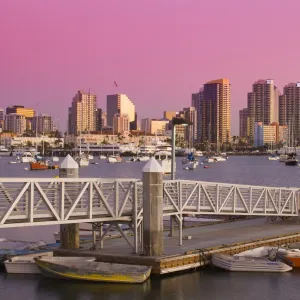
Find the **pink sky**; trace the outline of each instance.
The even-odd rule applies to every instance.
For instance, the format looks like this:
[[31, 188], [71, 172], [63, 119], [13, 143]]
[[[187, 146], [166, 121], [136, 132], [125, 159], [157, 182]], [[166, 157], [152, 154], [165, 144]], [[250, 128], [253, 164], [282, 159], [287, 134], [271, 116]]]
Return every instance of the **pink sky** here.
[[[132, 0], [3, 0], [0, 3], [0, 91], [0, 107], [16, 104], [21, 104], [33, 107], [39, 102], [40, 112], [49, 113], [59, 119], [61, 128], [66, 129], [67, 109], [77, 89], [91, 90], [98, 95], [98, 106], [106, 110], [106, 95], [112, 93], [125, 93], [135, 102], [139, 117], [161, 117], [164, 110], [179, 110], [190, 105], [191, 93], [196, 92], [207, 81], [223, 77], [229, 78], [232, 85], [232, 134], [238, 134], [238, 110], [246, 106], [246, 95], [254, 81], [261, 78], [273, 78], [280, 89], [287, 83], [300, 80], [300, 40], [299, 35], [300, 25], [299, 16], [300, 0], [271, 1], [267, 0], [217, 0], [213, 1], [193, 0], [154, 0], [148, 1]], [[116, 89], [113, 84], [114, 79], [120, 87]]]

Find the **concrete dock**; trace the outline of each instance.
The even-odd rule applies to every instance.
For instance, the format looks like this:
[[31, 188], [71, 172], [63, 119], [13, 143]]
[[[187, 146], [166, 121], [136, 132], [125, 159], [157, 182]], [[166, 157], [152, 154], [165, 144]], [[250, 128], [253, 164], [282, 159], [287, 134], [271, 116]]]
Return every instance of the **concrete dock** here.
[[58, 250], [55, 255], [79, 255], [86, 256], [95, 255], [101, 261], [118, 263], [141, 264], [151, 265], [153, 268], [153, 273], [163, 274], [188, 269], [193, 269], [207, 263], [206, 259], [211, 253], [220, 252], [235, 254], [244, 250], [266, 245], [280, 245], [285, 243], [296, 242], [300, 242], [300, 224], [296, 221], [280, 221], [268, 223], [266, 218], [255, 219], [195, 227], [183, 230], [183, 237], [190, 236], [191, 239], [184, 240], [182, 247], [178, 245], [178, 236], [169, 237], [168, 232], [164, 232], [164, 255], [157, 257], [148, 257], [132, 253], [132, 250], [123, 238], [115, 239], [105, 240], [104, 249], [90, 250], [91, 244], [84, 244], [80, 249], [74, 250]]

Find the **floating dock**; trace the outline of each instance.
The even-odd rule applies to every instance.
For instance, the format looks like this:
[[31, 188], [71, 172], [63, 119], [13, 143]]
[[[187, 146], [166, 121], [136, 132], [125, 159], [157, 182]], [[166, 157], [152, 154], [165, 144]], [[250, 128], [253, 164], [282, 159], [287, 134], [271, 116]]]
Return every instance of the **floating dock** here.
[[164, 232], [164, 244], [165, 252], [163, 256], [155, 257], [132, 254], [130, 248], [123, 239], [114, 239], [105, 241], [104, 245], [104, 249], [99, 249], [92, 251], [88, 249], [91, 245], [86, 244], [81, 248], [77, 250], [59, 250], [55, 251], [55, 255], [66, 256], [96, 256], [98, 261], [104, 262], [137, 265], [146, 265], [152, 267], [152, 274], [164, 274], [198, 268], [209, 263], [210, 256], [214, 253], [218, 253], [235, 254], [244, 251], [262, 246], [277, 246], [290, 243], [300, 242], [300, 225], [297, 220], [293, 222], [283, 221], [271, 223], [267, 223], [265, 218], [210, 225], [184, 229], [183, 232], [185, 238], [183, 246], [178, 246], [178, 236], [172, 237], [168, 237], [168, 233]]

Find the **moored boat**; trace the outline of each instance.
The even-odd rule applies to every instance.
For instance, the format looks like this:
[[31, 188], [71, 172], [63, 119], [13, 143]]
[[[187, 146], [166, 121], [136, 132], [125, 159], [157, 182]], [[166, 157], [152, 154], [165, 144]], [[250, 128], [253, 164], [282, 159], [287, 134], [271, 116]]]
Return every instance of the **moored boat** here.
[[110, 163], [118, 163], [122, 162], [122, 158], [118, 155], [111, 155], [107, 157], [107, 162]]
[[[155, 158], [159, 163], [162, 167], [164, 175], [165, 174], [169, 174], [171, 173], [172, 165], [172, 155], [170, 151], [157, 151], [154, 156]], [[176, 160], [174, 163], [174, 172], [176, 172]]]
[[53, 165], [49, 163], [46, 161], [36, 161], [34, 162], [30, 162], [30, 170], [44, 170], [53, 169], [57, 169], [60, 167], [57, 165]]
[[269, 156], [268, 155], [268, 160], [275, 161], [279, 160], [279, 157], [277, 155], [273, 154]]
[[64, 256], [60, 261], [52, 261], [46, 258], [36, 258], [34, 259], [37, 265], [45, 276], [64, 279], [72, 279], [88, 281], [108, 282], [123, 283], [141, 283], [149, 278], [151, 271], [151, 267], [147, 266], [119, 264], [99, 262], [94, 262], [86, 261], [84, 257], [79, 257], [77, 262], [67, 261]]
[[294, 157], [290, 157], [286, 159], [285, 164], [287, 166], [297, 166], [298, 164], [298, 160]]
[[53, 252], [49, 252], [39, 253], [23, 255], [16, 256], [4, 261], [4, 265], [7, 273], [24, 274], [39, 274], [40, 272], [39, 268], [37, 266], [34, 261], [34, 258], [38, 256], [40, 257], [44, 257], [45, 256], [49, 257], [53, 256]]
[[230, 255], [217, 253], [212, 255], [212, 259], [211, 261], [213, 265], [222, 269], [230, 271], [251, 272], [284, 272], [291, 271], [292, 267], [278, 260], [271, 260], [267, 258], [260, 258], [240, 256], [232, 256]]

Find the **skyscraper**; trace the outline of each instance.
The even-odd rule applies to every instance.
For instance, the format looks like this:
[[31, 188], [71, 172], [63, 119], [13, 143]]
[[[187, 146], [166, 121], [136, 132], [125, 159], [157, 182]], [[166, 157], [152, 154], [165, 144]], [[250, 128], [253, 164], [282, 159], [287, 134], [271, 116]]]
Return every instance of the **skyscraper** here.
[[4, 110], [0, 108], [0, 128], [2, 129], [4, 126]]
[[243, 109], [239, 111], [239, 136], [242, 137], [247, 137], [248, 135], [248, 129], [249, 119], [248, 108], [243, 108]]
[[96, 111], [96, 131], [101, 131], [102, 129], [102, 113], [103, 113], [101, 108], [97, 108]]
[[265, 80], [259, 80], [255, 82], [252, 86], [252, 92], [248, 93], [248, 98], [247, 100], [248, 104], [248, 108], [250, 133], [250, 137], [253, 138], [254, 136], [255, 122], [262, 122], [263, 125], [269, 125], [274, 122], [278, 122], [278, 108], [279, 92], [274, 84], [274, 80], [270, 79]]
[[129, 121], [127, 115], [123, 115], [121, 116], [117, 114], [114, 116], [113, 123], [113, 134], [122, 134], [129, 131]]
[[300, 82], [296, 83], [290, 83], [285, 86], [283, 90], [283, 94], [279, 98], [279, 125], [287, 125], [289, 128], [289, 136], [290, 146], [294, 146], [299, 142], [300, 136]]
[[196, 107], [189, 107], [187, 108], [183, 108], [184, 118], [186, 120], [191, 123], [189, 126], [185, 126], [185, 139], [188, 143], [188, 146], [191, 147], [195, 144], [194, 143], [197, 139], [197, 112], [195, 108]]
[[80, 90], [76, 94], [73, 99], [71, 108], [69, 111], [69, 118], [71, 118], [68, 123], [69, 123], [69, 133], [74, 134], [78, 134], [81, 132], [96, 131], [96, 109], [97, 99], [96, 95], [90, 93], [90, 91], [86, 93]]
[[112, 127], [113, 125], [113, 119], [116, 114], [118, 114], [121, 116], [123, 115], [127, 115], [129, 122], [131, 122], [135, 121], [135, 107], [132, 101], [124, 94], [115, 94], [113, 95], [107, 95], [107, 125]]
[[26, 119], [24, 115], [22, 115], [14, 113], [9, 113], [11, 114], [6, 114], [5, 119], [5, 123], [4, 127], [6, 131], [12, 132], [20, 135], [24, 133], [26, 130]]
[[201, 140], [201, 129], [202, 125], [201, 112], [201, 102], [204, 98], [204, 88], [201, 88], [199, 92], [197, 93], [193, 93], [192, 96], [192, 101], [191, 103], [192, 107], [195, 107], [195, 110], [197, 114], [197, 142], [200, 142]]
[[199, 133], [200, 142], [204, 142], [215, 143], [217, 147], [221, 144], [231, 141], [231, 117], [230, 113], [231, 91], [231, 86], [229, 80], [225, 78], [216, 80], [205, 83], [203, 91], [199, 91], [198, 101], [196, 96], [192, 96], [195, 106], [197, 105], [196, 111], [199, 111], [198, 120], [200, 120]]
[[54, 130], [53, 121], [51, 116], [46, 114], [42, 114], [38, 116], [36, 116], [34, 117], [32, 123], [32, 130], [40, 134], [47, 134], [53, 131]]

